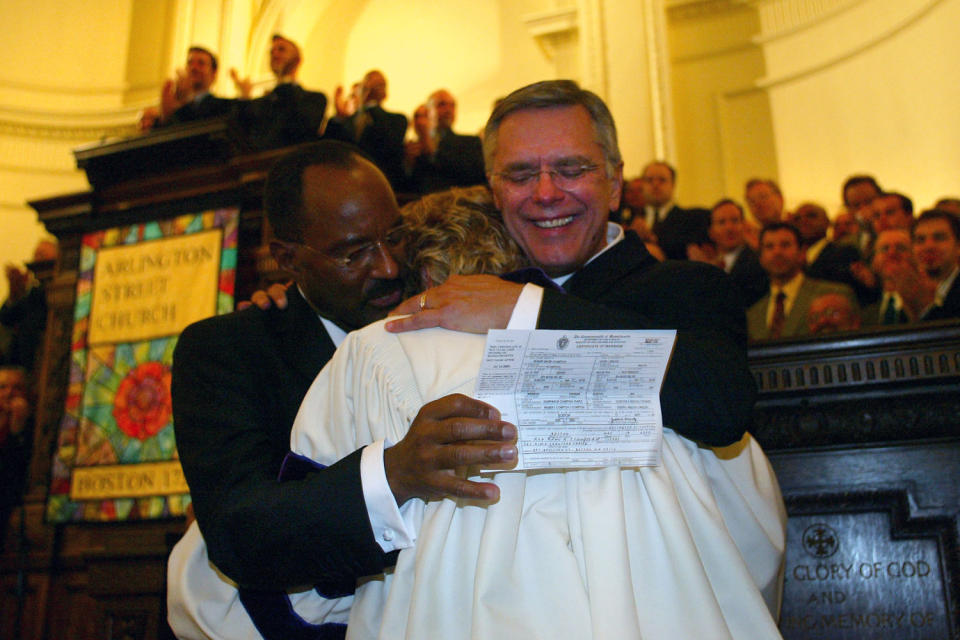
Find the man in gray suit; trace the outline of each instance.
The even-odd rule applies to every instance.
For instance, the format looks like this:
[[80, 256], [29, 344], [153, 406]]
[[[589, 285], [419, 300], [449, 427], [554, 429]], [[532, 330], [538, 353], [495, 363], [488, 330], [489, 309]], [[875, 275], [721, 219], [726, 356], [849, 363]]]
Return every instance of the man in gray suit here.
[[837, 293], [847, 296], [857, 309], [856, 299], [851, 288], [843, 284], [814, 279], [804, 276], [805, 252], [802, 246], [800, 232], [792, 225], [785, 223], [775, 223], [765, 227], [760, 234], [760, 263], [770, 278], [770, 292], [748, 309], [747, 316], [749, 337], [753, 340], [768, 339], [805, 335], [809, 333], [806, 320], [810, 305], [818, 296], [829, 293]]

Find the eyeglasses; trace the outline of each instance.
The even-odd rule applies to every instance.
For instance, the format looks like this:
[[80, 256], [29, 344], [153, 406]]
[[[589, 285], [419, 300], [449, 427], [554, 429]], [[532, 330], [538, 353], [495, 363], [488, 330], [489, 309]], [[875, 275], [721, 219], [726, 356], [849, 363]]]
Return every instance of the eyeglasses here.
[[350, 249], [344, 256], [332, 256], [314, 249], [308, 245], [301, 243], [296, 243], [316, 256], [329, 261], [341, 268], [348, 269], [361, 269], [370, 265], [381, 250], [385, 250], [389, 253], [405, 243], [407, 231], [405, 226], [397, 226], [390, 230], [382, 239]]
[[560, 189], [572, 188], [586, 175], [599, 169], [601, 165], [593, 164], [580, 164], [578, 165], [562, 165], [544, 169], [520, 169], [493, 173], [493, 175], [502, 179], [511, 186], [519, 188], [530, 186], [544, 173], [549, 175], [553, 184]]

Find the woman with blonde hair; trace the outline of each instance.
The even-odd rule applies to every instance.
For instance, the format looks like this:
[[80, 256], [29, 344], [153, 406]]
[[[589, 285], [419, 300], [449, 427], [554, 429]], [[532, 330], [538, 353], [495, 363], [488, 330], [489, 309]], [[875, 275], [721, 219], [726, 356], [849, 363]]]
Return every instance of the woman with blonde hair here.
[[405, 251], [408, 268], [408, 290], [409, 296], [442, 283], [452, 274], [505, 274], [521, 268], [528, 264], [519, 247], [506, 230], [499, 212], [495, 207], [489, 188], [484, 185], [466, 188], [456, 188], [427, 195], [404, 206], [401, 212], [407, 232]]

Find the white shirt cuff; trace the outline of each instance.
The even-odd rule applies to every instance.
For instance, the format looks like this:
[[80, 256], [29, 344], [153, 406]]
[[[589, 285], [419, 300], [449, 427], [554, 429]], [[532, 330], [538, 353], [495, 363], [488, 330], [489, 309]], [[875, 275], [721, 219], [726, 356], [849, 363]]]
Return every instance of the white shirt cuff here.
[[543, 296], [543, 288], [535, 284], [527, 283], [523, 288], [512, 313], [506, 329], [511, 330], [530, 330], [535, 329], [538, 318]]
[[384, 440], [379, 440], [364, 447], [361, 456], [360, 469], [362, 489], [368, 516], [376, 541], [385, 553], [400, 549], [412, 548], [416, 540], [416, 531], [404, 513], [409, 514], [411, 509], [399, 509], [389, 486], [384, 469], [383, 454], [386, 444]]

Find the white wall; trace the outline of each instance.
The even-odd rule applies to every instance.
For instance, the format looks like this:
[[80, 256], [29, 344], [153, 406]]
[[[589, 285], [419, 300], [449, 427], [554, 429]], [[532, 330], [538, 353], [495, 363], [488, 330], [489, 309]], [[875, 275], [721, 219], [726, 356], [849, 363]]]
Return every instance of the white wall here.
[[[76, 169], [70, 149], [116, 130], [117, 123], [132, 120], [136, 110], [125, 107], [128, 38], [130, 31], [131, 1], [93, 0], [78, 3], [50, 0], [1, 0], [0, 13], [4, 26], [0, 47], [0, 176], [0, 263], [28, 261], [43, 230], [26, 200], [88, 188], [84, 175]], [[7, 298], [7, 281], [0, 277], [0, 300]]]
[[917, 209], [929, 208], [941, 196], [960, 194], [960, 121], [955, 114], [960, 101], [960, 65], [956, 64], [956, 27], [960, 22], [960, 0], [748, 0], [738, 3], [673, 0], [668, 6], [681, 202], [708, 204], [725, 195], [742, 201], [744, 180], [757, 175], [779, 180], [789, 209], [808, 199], [822, 204], [833, 214], [841, 208], [841, 183], [852, 173], [872, 173], [886, 189], [902, 191], [913, 198]]
[[675, 5], [670, 12], [669, 31], [676, 146], [677, 188], [677, 201], [686, 206], [710, 206], [722, 197], [732, 197], [742, 202], [744, 181], [755, 176], [777, 177], [777, 169], [769, 100], [765, 93], [754, 88], [755, 83], [765, 72], [763, 50], [752, 41], [761, 25], [755, 8], [747, 4], [734, 5], [722, 10], [707, 10], [700, 6], [689, 8]]
[[466, 133], [477, 132], [483, 125], [496, 98], [523, 84], [555, 75], [550, 62], [524, 29], [520, 16], [552, 5], [542, 0], [521, 0], [513, 2], [494, 0], [437, 3], [430, 0], [368, 0], [355, 3], [333, 3], [321, 17], [306, 43], [309, 55], [323, 59], [322, 65], [303, 77], [331, 96], [337, 84], [348, 88], [367, 71], [376, 68], [382, 70], [389, 82], [388, 108], [409, 115], [436, 89], [447, 88], [458, 100], [457, 130]]
[[960, 23], [960, 0], [869, 0], [851, 3], [829, 17], [777, 35], [764, 44], [768, 67], [767, 85], [770, 97], [781, 181], [789, 200], [811, 197], [835, 210], [841, 203], [840, 187], [844, 178], [854, 172], [875, 174], [883, 188], [900, 191], [912, 197], [917, 209], [929, 208], [941, 196], [960, 193], [960, 120], [957, 116], [960, 100], [960, 67], [957, 63], [957, 27]]

